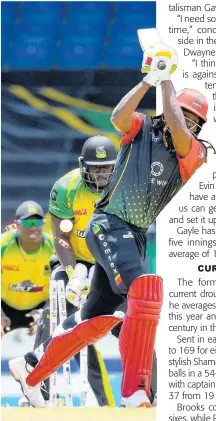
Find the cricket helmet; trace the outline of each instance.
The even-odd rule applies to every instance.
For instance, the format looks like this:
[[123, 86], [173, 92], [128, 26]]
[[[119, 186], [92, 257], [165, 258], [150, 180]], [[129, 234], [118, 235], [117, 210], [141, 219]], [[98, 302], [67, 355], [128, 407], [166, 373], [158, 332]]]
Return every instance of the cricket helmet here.
[[194, 114], [199, 118], [202, 120], [202, 124], [203, 124], [207, 121], [208, 103], [206, 97], [198, 91], [191, 89], [186, 88], [180, 91], [176, 94], [178, 101], [181, 107], [182, 108]]
[[[104, 188], [114, 170], [114, 166], [117, 154], [114, 144], [111, 140], [104, 136], [96, 135], [86, 140], [84, 144], [79, 158], [79, 162], [82, 178], [85, 183], [92, 191], [101, 192]], [[105, 166], [111, 166], [111, 170], [107, 173], [107, 177], [106, 181], [103, 186], [99, 186], [98, 179], [101, 175], [100, 173], [92, 175], [91, 170], [92, 167], [101, 167], [101, 172]]]

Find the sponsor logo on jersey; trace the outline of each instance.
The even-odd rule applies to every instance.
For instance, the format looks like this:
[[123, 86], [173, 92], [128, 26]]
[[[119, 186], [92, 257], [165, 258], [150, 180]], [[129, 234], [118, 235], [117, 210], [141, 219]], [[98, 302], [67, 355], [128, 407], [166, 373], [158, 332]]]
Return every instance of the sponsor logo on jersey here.
[[107, 157], [107, 153], [104, 147], [105, 146], [98, 146], [96, 149], [96, 158], [105, 158]]
[[94, 233], [99, 239], [100, 240], [103, 247], [103, 250], [109, 265], [113, 273], [116, 284], [119, 285], [121, 282], [122, 284], [122, 279], [114, 262], [113, 263], [111, 248], [110, 250], [109, 245], [106, 239], [106, 238], [105, 234], [100, 233], [101, 229], [100, 228], [97, 224], [94, 224], [92, 228], [92, 229]]
[[151, 184], [164, 187], [165, 186], [167, 185], [167, 181], [163, 180], [157, 179], [153, 177], [154, 178], [150, 178], [150, 180]]
[[127, 238], [126, 239], [130, 238], [134, 238], [134, 237], [131, 231], [128, 231], [127, 234], [123, 234], [123, 238]]
[[85, 208], [81, 208], [83, 209], [79, 209], [75, 210], [75, 215], [82, 216], [83, 215], [87, 215], [87, 209]]
[[156, 177], [160, 176], [163, 172], [163, 164], [159, 162], [153, 162], [151, 165], [151, 174]]
[[101, 241], [103, 241], [105, 238], [104, 234], [99, 234], [98, 236]]
[[44, 288], [44, 286], [42, 286], [40, 287], [28, 280], [27, 280], [20, 283], [15, 284], [11, 284], [9, 285], [9, 289], [14, 291], [21, 292], [38, 292], [43, 290]]
[[17, 265], [4, 265], [3, 268], [3, 270], [15, 271], [19, 271], [19, 266]]
[[85, 231], [77, 230], [77, 236], [81, 238], [85, 238]]
[[198, 108], [201, 108], [202, 106], [202, 96], [198, 96], [200, 97], [197, 97], [195, 101], [191, 103], [194, 105]]

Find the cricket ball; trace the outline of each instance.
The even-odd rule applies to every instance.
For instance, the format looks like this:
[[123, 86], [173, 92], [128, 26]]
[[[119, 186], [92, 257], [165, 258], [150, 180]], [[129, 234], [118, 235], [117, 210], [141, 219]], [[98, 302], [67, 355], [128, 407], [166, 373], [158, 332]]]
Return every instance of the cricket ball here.
[[73, 224], [70, 220], [66, 219], [62, 220], [60, 223], [60, 227], [61, 231], [66, 233], [71, 231], [73, 226]]

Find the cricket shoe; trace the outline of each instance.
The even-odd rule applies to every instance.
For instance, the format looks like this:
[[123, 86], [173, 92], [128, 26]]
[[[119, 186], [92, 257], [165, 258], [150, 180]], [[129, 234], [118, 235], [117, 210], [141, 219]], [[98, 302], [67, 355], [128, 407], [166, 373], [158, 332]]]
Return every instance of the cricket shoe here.
[[[49, 379], [46, 379], [40, 383], [41, 394], [42, 394], [44, 401], [49, 401]], [[24, 357], [27, 364], [34, 368], [36, 367], [38, 363], [38, 359], [36, 356], [34, 351], [30, 352], [28, 352]]]
[[[31, 407], [31, 405], [28, 399], [24, 396], [23, 397], [19, 399], [18, 403], [18, 407]], [[49, 407], [49, 401], [45, 401], [45, 407]], [[64, 406], [64, 404], [58, 404], [58, 399], [57, 401], [57, 406]]]
[[152, 406], [155, 407], [157, 406], [157, 393], [156, 391], [154, 398], [153, 403], [152, 401]]
[[139, 390], [129, 397], [122, 397], [120, 404], [121, 407], [131, 408], [140, 407], [150, 408], [151, 406], [151, 404], [144, 390]]
[[19, 399], [18, 403], [18, 407], [29, 407], [31, 406], [29, 401], [24, 395], [23, 397]]
[[19, 382], [23, 393], [29, 402], [31, 406], [36, 407], [44, 407], [45, 405], [43, 397], [41, 393], [40, 386], [40, 384], [34, 387], [27, 386], [26, 379], [29, 374], [29, 373], [33, 371], [34, 367], [27, 363], [24, 357], [9, 360], [9, 369], [12, 375], [17, 382]]

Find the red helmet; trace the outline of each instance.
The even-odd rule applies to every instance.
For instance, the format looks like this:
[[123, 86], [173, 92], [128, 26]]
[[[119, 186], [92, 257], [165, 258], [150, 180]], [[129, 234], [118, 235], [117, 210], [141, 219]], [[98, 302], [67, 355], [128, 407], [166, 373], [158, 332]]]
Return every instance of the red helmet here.
[[184, 89], [180, 91], [176, 94], [179, 103], [182, 108], [194, 114], [199, 117], [199, 118], [205, 122], [207, 121], [208, 103], [206, 97], [203, 95], [198, 91], [191, 89]]

